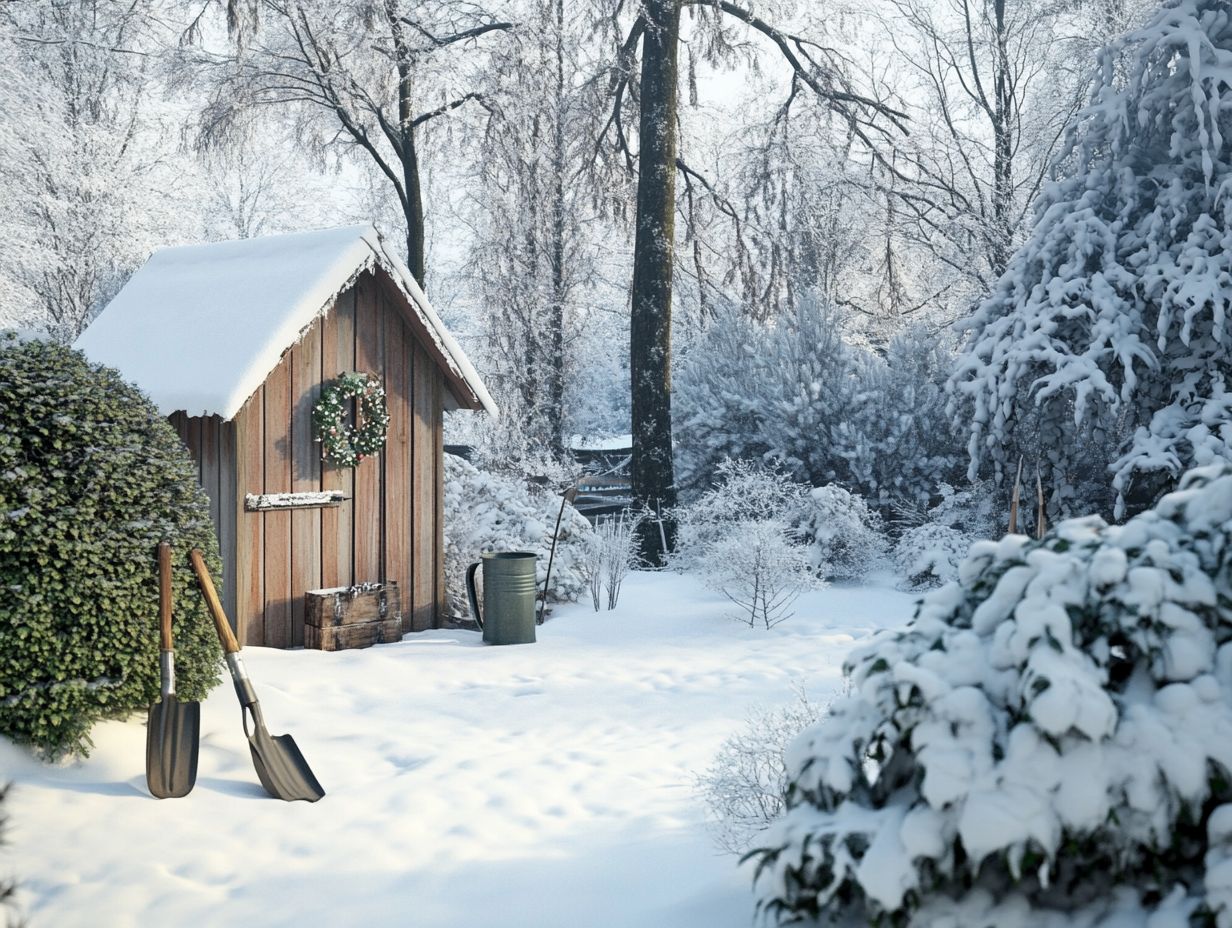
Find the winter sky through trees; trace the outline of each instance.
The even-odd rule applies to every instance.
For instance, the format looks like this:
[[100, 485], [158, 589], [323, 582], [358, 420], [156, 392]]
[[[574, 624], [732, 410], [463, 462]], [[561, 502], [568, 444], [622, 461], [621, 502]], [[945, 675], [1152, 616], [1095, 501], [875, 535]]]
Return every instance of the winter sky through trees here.
[[[165, 245], [373, 221], [391, 242], [405, 243], [405, 258], [504, 400], [508, 438], [559, 452], [570, 433], [626, 432], [630, 429], [629, 334], [635, 275], [637, 236], [640, 157], [654, 137], [674, 137], [670, 289], [671, 341], [654, 349], [688, 386], [705, 381], [716, 326], [754, 325], [753, 341], [785, 343], [811, 305], [838, 326], [848, 368], [874, 380], [875, 359], [959, 349], [965, 323], [1029, 238], [1035, 208], [1067, 150], [1066, 131], [1101, 80], [1099, 50], [1145, 20], [1155, 7], [1139, 0], [1085, 4], [888, 0], [856, 6], [783, 0], [761, 4], [680, 3], [674, 103], [649, 129], [637, 123], [646, 101], [642, 63], [656, 36], [655, 5], [609, 0], [330, 0], [135, 0], [16, 0], [0, 7], [0, 69], [8, 91], [0, 102], [0, 308], [6, 321], [72, 339], [153, 249]], [[702, 395], [675, 391], [677, 438], [701, 427]], [[810, 466], [812, 479], [838, 479], [877, 498], [884, 489], [839, 476], [842, 466]], [[797, 409], [825, 387], [822, 376], [784, 388]], [[935, 347], [889, 347], [909, 329]], [[750, 432], [730, 443], [764, 450], [770, 446]], [[925, 382], [943, 385], [950, 372], [940, 360]], [[902, 415], [931, 416], [936, 402]], [[707, 387], [730, 406], [731, 389]]]

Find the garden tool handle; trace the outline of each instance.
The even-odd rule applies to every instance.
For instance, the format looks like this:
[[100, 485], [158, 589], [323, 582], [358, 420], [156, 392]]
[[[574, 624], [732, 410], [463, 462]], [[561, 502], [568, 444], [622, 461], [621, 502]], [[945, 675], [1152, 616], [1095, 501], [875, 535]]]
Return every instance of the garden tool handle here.
[[232, 631], [199, 548], [194, 548], [190, 553], [191, 562], [202, 589], [203, 594], [212, 617], [225, 654], [233, 654], [240, 651], [240, 646]]
[[173, 650], [172, 627], [171, 623], [172, 605], [172, 589], [171, 574], [172, 568], [171, 553], [171, 545], [166, 541], [162, 541], [158, 547], [159, 589], [159, 609], [160, 649], [165, 652]]

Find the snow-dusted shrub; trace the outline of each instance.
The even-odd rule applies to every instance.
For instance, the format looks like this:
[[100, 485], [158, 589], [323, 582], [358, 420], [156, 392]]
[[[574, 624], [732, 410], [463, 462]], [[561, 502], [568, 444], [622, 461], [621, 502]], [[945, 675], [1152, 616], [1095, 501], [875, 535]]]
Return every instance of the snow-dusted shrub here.
[[894, 570], [903, 580], [904, 588], [913, 590], [930, 589], [957, 578], [959, 567], [972, 543], [979, 539], [999, 537], [1004, 534], [1008, 511], [998, 511], [1001, 498], [1006, 495], [985, 482], [978, 482], [960, 490], [944, 483], [940, 488], [941, 499], [930, 509], [907, 512], [900, 507], [900, 524], [905, 524], [893, 546], [892, 559]]
[[628, 512], [615, 516], [599, 519], [591, 536], [584, 539], [577, 561], [577, 570], [590, 594], [594, 610], [600, 611], [603, 601], [603, 590], [607, 591], [606, 601], [608, 610], [614, 609], [618, 602], [621, 586], [628, 572], [640, 564], [636, 533], [640, 519]]
[[80, 353], [54, 343], [0, 338], [0, 734], [34, 747], [49, 758], [88, 751], [90, 727], [98, 720], [143, 709], [159, 698], [157, 544], [169, 539], [177, 558], [174, 585], [177, 690], [182, 699], [202, 699], [219, 680], [221, 657], [214, 629], [186, 560], [190, 547], [201, 547], [214, 576], [222, 575], [207, 497], [197, 484], [197, 468], [176, 433], [145, 396], [113, 370], [89, 363]]
[[678, 567], [696, 566], [712, 547], [729, 534], [736, 525], [769, 520], [789, 522], [808, 495], [808, 486], [794, 482], [782, 469], [749, 461], [728, 458], [721, 461], [715, 467], [712, 486], [689, 503], [676, 509], [677, 547], [674, 560]]
[[966, 556], [974, 538], [950, 526], [934, 522], [929, 522], [906, 530], [893, 545], [892, 558], [894, 570], [903, 580], [904, 588], [912, 590], [928, 589], [941, 585], [957, 578], [959, 565]]
[[762, 911], [781, 921], [829, 916], [933, 925], [939, 912], [977, 895], [1032, 915], [1019, 925], [1049, 924], [1048, 913], [1122, 905], [1129, 895], [1150, 908], [1180, 885], [1189, 887], [1200, 924], [1232, 924], [1232, 661], [1232, 466], [1194, 470], [1154, 508], [1117, 527], [1094, 517], [1064, 521], [1038, 542], [1019, 535], [975, 544], [955, 583], [926, 595], [909, 627], [881, 635], [848, 658], [849, 695], [834, 702], [826, 720], [804, 732], [788, 751], [787, 812], [758, 841], [756, 879]]
[[[553, 532], [562, 498], [544, 489], [532, 489], [517, 479], [485, 473], [459, 457], [446, 454], [445, 459], [444, 532], [446, 563], [446, 585], [452, 609], [458, 614], [468, 614], [464, 577], [466, 567], [488, 551], [532, 551], [537, 553], [537, 583], [544, 583]], [[550, 599], [574, 602], [586, 587], [585, 569], [578, 566], [587, 556], [587, 544], [594, 531], [584, 517], [566, 503], [552, 567]]]
[[768, 629], [792, 616], [791, 607], [805, 589], [816, 584], [808, 549], [791, 537], [787, 527], [782, 521], [763, 520], [734, 523], [729, 532], [707, 548], [700, 562], [701, 575], [707, 586], [722, 593], [739, 609], [738, 618], [752, 627], [759, 624]]
[[984, 539], [998, 538], [1005, 533], [1008, 517], [1010, 493], [985, 481], [974, 481], [959, 489], [945, 482], [939, 487], [940, 499], [928, 512], [928, 521], [949, 527], [969, 536]]
[[809, 559], [817, 575], [831, 579], [853, 579], [862, 577], [882, 563], [887, 552], [881, 518], [862, 498], [838, 486], [828, 485], [809, 490], [791, 513], [791, 529], [794, 536], [807, 547]]
[[607, 607], [609, 611], [616, 608], [623, 581], [630, 571], [639, 565], [640, 560], [637, 548], [637, 530], [640, 519], [630, 514], [624, 513], [601, 521], [595, 530], [601, 554], [600, 564], [604, 583], [607, 591]]
[[743, 854], [752, 846], [757, 836], [783, 812], [787, 778], [784, 754], [787, 747], [803, 730], [823, 717], [826, 706], [813, 702], [801, 688], [794, 702], [781, 706], [758, 708], [751, 712], [744, 727], [724, 741], [711, 763], [694, 781], [707, 810], [709, 827], [718, 847], [728, 853]]
[[1223, 0], [1170, 0], [1144, 25], [1104, 51], [1091, 103], [1077, 115], [1053, 168], [1056, 178], [1040, 196], [1033, 232], [968, 325], [968, 345], [954, 376], [955, 412], [968, 427], [972, 474], [984, 463], [1010, 474], [1021, 452], [1030, 460], [1041, 453], [1052, 514], [1144, 509], [1188, 467], [1232, 458], [1232, 396], [1228, 381], [1232, 331], [1229, 327], [1232, 213], [1232, 110], [1226, 105], [1232, 64], [1232, 19]]

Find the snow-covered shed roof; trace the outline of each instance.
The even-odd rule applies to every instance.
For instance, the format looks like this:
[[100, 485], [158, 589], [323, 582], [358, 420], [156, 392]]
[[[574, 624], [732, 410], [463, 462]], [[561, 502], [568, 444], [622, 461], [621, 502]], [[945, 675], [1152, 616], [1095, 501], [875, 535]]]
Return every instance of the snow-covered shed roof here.
[[276, 367], [281, 357], [365, 270], [382, 270], [406, 299], [408, 313], [459, 404], [497, 414], [497, 408], [472, 365], [442, 323], [404, 263], [391, 252], [372, 225], [342, 228], [162, 249], [153, 254], [75, 343], [92, 360], [116, 368], [150, 396], [165, 416], [181, 410], [190, 416], [215, 415], [231, 420]]

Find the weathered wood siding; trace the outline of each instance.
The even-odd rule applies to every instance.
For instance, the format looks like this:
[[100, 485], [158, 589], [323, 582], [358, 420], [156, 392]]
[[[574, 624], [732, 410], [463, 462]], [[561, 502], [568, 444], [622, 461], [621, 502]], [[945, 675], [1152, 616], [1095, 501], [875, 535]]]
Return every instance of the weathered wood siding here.
[[[286, 648], [304, 643], [304, 591], [372, 581], [396, 581], [404, 592], [404, 623], [406, 631], [435, 627], [444, 611], [443, 514], [443, 432], [444, 378], [407, 321], [398, 292], [370, 272], [339, 297], [332, 309], [293, 346], [232, 422], [175, 415], [171, 419], [199, 463], [201, 482], [209, 494], [226, 566], [224, 601], [242, 643]], [[385, 449], [352, 469], [323, 465], [310, 420], [322, 384], [351, 369], [368, 372], [383, 380], [391, 417]], [[340, 489], [350, 498], [336, 508], [246, 513], [244, 494]]]
[[224, 422], [219, 416], [199, 417], [188, 417], [182, 412], [176, 412], [168, 419], [188, 448], [198, 466], [198, 480], [210, 499], [210, 513], [223, 556], [224, 572], [221, 582], [225, 592], [224, 606], [232, 616], [235, 611], [236, 565], [234, 555], [236, 532], [236, 513], [234, 507], [223, 502], [234, 498], [236, 475], [234, 463], [236, 427], [234, 422]]

